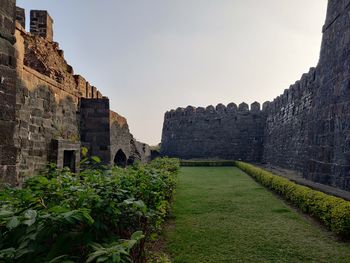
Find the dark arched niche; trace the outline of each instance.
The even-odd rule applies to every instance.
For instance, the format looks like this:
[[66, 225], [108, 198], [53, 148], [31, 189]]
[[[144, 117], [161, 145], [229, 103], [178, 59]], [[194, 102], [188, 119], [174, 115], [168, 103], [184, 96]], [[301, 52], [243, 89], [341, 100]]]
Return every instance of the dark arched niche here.
[[125, 153], [120, 149], [119, 149], [115, 156], [114, 160], [114, 164], [119, 167], [126, 167], [127, 161], [127, 159]]

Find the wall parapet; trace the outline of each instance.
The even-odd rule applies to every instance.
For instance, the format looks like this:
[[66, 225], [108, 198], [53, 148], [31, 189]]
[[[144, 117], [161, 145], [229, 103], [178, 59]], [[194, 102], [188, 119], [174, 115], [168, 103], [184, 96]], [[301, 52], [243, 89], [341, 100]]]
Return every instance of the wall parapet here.
[[234, 103], [230, 103], [226, 106], [220, 103], [214, 107], [212, 104], [206, 107], [201, 107], [187, 106], [186, 108], [178, 107], [180, 108], [170, 110], [165, 113], [165, 118], [174, 118], [187, 116], [191, 116], [211, 114], [219, 114], [219, 115], [244, 113], [261, 114], [264, 112], [261, 108], [260, 103], [256, 102], [252, 103], [250, 108], [248, 104], [243, 102], [238, 106]]

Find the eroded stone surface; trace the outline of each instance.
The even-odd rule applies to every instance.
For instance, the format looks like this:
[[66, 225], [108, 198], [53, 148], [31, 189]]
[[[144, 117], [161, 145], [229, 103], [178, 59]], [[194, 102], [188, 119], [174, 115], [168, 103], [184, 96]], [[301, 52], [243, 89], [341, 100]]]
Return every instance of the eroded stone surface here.
[[[24, 10], [20, 8], [15, 9], [15, 0], [2, 0], [0, 8], [0, 163], [0, 180], [8, 183], [20, 185], [24, 177], [32, 175], [44, 168], [49, 161], [55, 160], [60, 167], [66, 162], [76, 170], [80, 154], [78, 149], [81, 144], [88, 147], [90, 155], [98, 155], [105, 164], [112, 164], [117, 146], [126, 150], [127, 158], [138, 159], [142, 161], [148, 160], [147, 151], [137, 152], [138, 144], [129, 131], [126, 119], [110, 110], [108, 98], [104, 97], [98, 89], [87, 82], [84, 77], [74, 74], [73, 68], [64, 60], [64, 52], [59, 48], [59, 44], [53, 41], [52, 19], [47, 12], [38, 10], [31, 12], [31, 33], [25, 32], [25, 15]], [[15, 17], [19, 20], [15, 26]], [[69, 163], [69, 159], [75, 160]]]

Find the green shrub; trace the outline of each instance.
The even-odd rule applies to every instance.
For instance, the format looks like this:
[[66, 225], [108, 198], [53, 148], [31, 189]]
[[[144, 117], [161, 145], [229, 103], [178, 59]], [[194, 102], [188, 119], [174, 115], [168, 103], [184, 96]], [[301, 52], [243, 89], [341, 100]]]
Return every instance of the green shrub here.
[[89, 167], [85, 159], [85, 169], [78, 175], [66, 170], [58, 170], [51, 166], [44, 174], [30, 178], [26, 181], [23, 189], [7, 188], [0, 192], [0, 262], [132, 262], [142, 262], [144, 258], [144, 243], [154, 233], [158, 232], [169, 209], [176, 183], [176, 176], [179, 166], [178, 159], [155, 159], [151, 164], [138, 165], [124, 169], [116, 167], [109, 169], [97, 165], [98, 159]]
[[274, 175], [271, 173], [247, 163], [237, 161], [235, 164], [236, 166], [256, 179], [258, 182], [282, 196], [287, 200], [297, 207], [301, 209], [302, 212], [307, 213], [317, 218], [336, 234], [346, 237], [350, 237], [350, 202], [309, 188], [292, 182], [285, 178]]
[[180, 163], [181, 166], [188, 167], [211, 167], [230, 166], [234, 166], [235, 162], [233, 161], [217, 160], [219, 161], [210, 161], [200, 160], [196, 161], [192, 160], [181, 160]]

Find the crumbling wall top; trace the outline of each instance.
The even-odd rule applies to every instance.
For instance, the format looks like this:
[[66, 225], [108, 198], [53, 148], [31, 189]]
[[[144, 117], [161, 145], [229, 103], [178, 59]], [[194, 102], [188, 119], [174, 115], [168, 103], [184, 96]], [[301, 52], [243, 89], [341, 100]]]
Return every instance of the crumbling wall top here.
[[16, 7], [16, 21], [18, 21], [23, 28], [25, 28], [26, 20], [25, 13], [25, 9], [18, 7]]
[[50, 16], [47, 11], [43, 10], [31, 10], [30, 15], [30, 31], [32, 34], [40, 36], [52, 42], [53, 40], [53, 20]]

